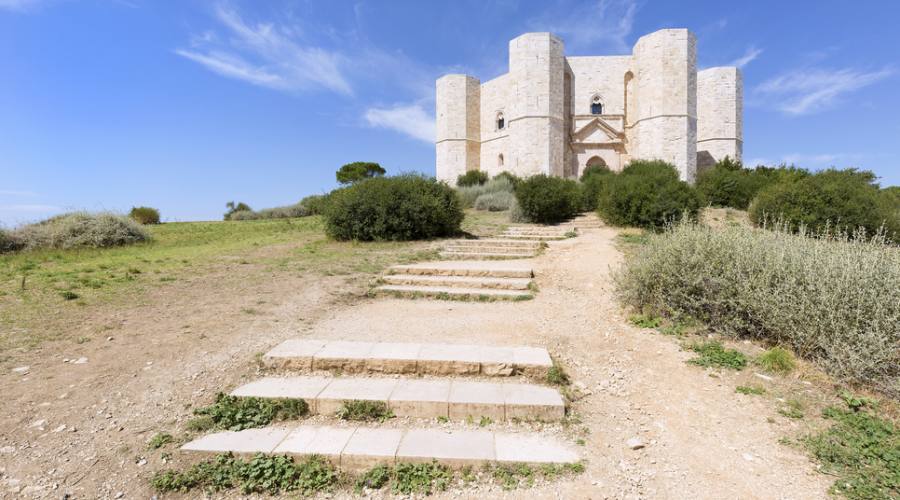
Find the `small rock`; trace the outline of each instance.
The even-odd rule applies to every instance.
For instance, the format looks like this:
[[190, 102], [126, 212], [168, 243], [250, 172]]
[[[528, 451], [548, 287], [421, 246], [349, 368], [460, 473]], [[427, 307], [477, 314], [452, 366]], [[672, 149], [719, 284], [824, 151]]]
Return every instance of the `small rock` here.
[[139, 466], [143, 466], [147, 464], [147, 460], [144, 458], [140, 458], [138, 462], [137, 460], [137, 465]]
[[749, 461], [753, 461], [754, 459], [753, 455], [748, 453], [743, 453], [742, 456], [744, 460]]
[[110, 336], [108, 338], [107, 336], [107, 341], [113, 341], [114, 339], [114, 337]]
[[40, 419], [33, 422], [31, 423], [29, 427], [34, 428], [42, 428], [47, 424], [47, 420], [45, 419]]
[[11, 371], [18, 374], [23, 374], [23, 375], [28, 373], [30, 368], [29, 366], [22, 366], [11, 369], [13, 370]]
[[771, 381], [775, 380], [771, 377], [763, 374], [758, 373], [754, 373], [754, 377], [755, 375], [756, 377], [766, 381]]
[[114, 498], [118, 499], [123, 498], [124, 498], [125, 494], [124, 492], [120, 491], [118, 492], [117, 492]]
[[11, 454], [15, 453], [16, 449], [14, 446], [5, 446], [1, 448], [0, 449], [0, 454]]
[[65, 424], [63, 424], [53, 430], [52, 432], [57, 433], [64, 431], [67, 427]]
[[633, 450], [637, 450], [645, 447], [645, 445], [641, 439], [637, 437], [633, 437], [627, 440], [626, 444], [629, 448]]
[[88, 358], [85, 357], [81, 357], [74, 361], [72, 361], [72, 364], [85, 364], [88, 362]]

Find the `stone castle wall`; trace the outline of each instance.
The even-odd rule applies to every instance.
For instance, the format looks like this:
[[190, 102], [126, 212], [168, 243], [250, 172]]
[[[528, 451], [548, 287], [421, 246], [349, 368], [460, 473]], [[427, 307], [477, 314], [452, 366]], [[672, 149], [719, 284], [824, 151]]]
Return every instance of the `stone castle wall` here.
[[[436, 107], [437, 131], [437, 178], [454, 184], [458, 175], [477, 168], [493, 176], [504, 170], [523, 176], [543, 174], [577, 177], [591, 158], [600, 157], [610, 168], [620, 169], [632, 159], [660, 159], [675, 164], [684, 180], [694, 182], [698, 158], [718, 160], [727, 155], [740, 159], [742, 144], [742, 82], [737, 68], [715, 68], [696, 72], [696, 38], [686, 29], [663, 29], [640, 38], [629, 56], [564, 57], [563, 41], [549, 33], [527, 33], [509, 42], [509, 72], [485, 83], [464, 75], [447, 75], [437, 81]], [[591, 115], [592, 97], [599, 96], [604, 108], [601, 115]], [[505, 127], [496, 126], [501, 113]]]

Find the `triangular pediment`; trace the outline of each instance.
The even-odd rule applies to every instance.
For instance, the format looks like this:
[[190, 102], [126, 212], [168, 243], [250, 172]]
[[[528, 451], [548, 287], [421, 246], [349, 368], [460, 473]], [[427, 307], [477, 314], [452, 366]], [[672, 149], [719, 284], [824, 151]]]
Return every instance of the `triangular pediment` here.
[[575, 131], [573, 135], [574, 142], [585, 143], [599, 143], [622, 142], [623, 134], [611, 126], [600, 117], [595, 117]]

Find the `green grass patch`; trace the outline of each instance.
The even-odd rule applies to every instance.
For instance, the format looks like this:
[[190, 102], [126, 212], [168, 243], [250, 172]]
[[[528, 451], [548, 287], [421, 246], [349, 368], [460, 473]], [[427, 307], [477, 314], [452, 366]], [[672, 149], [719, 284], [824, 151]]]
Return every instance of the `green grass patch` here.
[[828, 429], [805, 437], [801, 442], [811, 455], [823, 465], [823, 472], [839, 477], [832, 486], [832, 492], [854, 500], [881, 499], [900, 499], [900, 433], [895, 423], [867, 412], [829, 407], [823, 412], [823, 416], [833, 423]]
[[746, 395], [761, 395], [766, 392], [763, 387], [755, 386], [738, 386], [735, 388], [735, 392]]
[[546, 382], [552, 385], [565, 386], [571, 384], [571, 379], [562, 366], [554, 359], [551, 368], [547, 371]]
[[788, 399], [778, 411], [779, 414], [787, 418], [796, 419], [801, 419], [805, 417], [803, 403], [795, 399]]
[[203, 420], [203, 424], [194, 424], [194, 428], [201, 428], [209, 423], [213, 424], [209, 428], [216, 428], [234, 431], [264, 426], [274, 421], [298, 419], [307, 415], [309, 410], [307, 403], [301, 399], [277, 399], [231, 396], [223, 393], [219, 393], [214, 404], [194, 410], [195, 415], [208, 418], [210, 420]]
[[708, 341], [689, 344], [688, 349], [699, 355], [687, 361], [688, 363], [707, 368], [727, 368], [736, 370], [740, 370], [746, 367], [748, 362], [747, 357], [742, 353], [733, 349], [726, 349], [720, 342], [714, 341]]
[[171, 470], [157, 472], [151, 479], [151, 484], [157, 492], [186, 492], [197, 489], [202, 489], [209, 492], [237, 489], [243, 494], [258, 493], [276, 494], [291, 492], [307, 495], [330, 490], [338, 484], [340, 475], [327, 460], [318, 456], [313, 456], [297, 462], [290, 456], [270, 456], [259, 454], [248, 460], [236, 458], [228, 453], [197, 464], [182, 472]]
[[351, 400], [347, 400], [343, 402], [342, 406], [337, 413], [337, 417], [344, 420], [357, 421], [377, 421], [381, 422], [394, 417], [393, 413], [385, 402], [381, 401]]
[[636, 326], [643, 328], [659, 328], [662, 324], [662, 318], [655, 316], [643, 314], [637, 314], [629, 317], [629, 322]]
[[158, 449], [175, 441], [173, 437], [170, 433], [161, 432], [156, 434], [152, 437], [148, 443], [148, 448], [153, 450]]
[[757, 357], [753, 362], [765, 371], [772, 373], [779, 373], [784, 374], [789, 373], [796, 368], [796, 361], [792, 353], [786, 349], [779, 347], [773, 347]]

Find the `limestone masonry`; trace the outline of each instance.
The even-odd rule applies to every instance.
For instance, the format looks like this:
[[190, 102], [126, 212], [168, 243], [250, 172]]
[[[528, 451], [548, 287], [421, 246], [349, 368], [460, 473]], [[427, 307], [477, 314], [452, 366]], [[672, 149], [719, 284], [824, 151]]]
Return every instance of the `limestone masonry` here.
[[686, 29], [664, 29], [639, 38], [630, 56], [563, 56], [563, 41], [549, 33], [527, 33], [509, 41], [509, 72], [484, 83], [471, 76], [454, 74], [441, 77], [436, 83], [436, 167], [438, 179], [454, 184], [458, 176], [470, 170], [482, 170], [493, 176], [504, 170], [525, 177], [538, 173], [575, 178], [589, 165], [603, 165], [619, 171], [632, 159], [661, 159], [676, 165], [683, 179], [693, 183], [697, 170], [727, 156], [740, 160], [742, 152], [742, 77], [737, 67], [719, 67], [696, 71], [696, 37]]

